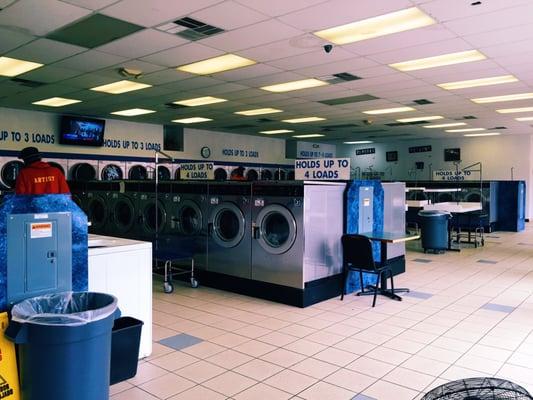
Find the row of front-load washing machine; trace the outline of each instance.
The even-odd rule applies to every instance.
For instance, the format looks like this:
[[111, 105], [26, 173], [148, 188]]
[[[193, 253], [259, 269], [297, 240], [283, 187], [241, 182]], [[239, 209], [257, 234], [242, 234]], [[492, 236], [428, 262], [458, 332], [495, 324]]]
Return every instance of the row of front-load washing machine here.
[[242, 278], [301, 289], [308, 283], [340, 273], [342, 263], [340, 240], [343, 230], [344, 183], [328, 183], [295, 181], [275, 182], [163, 182], [156, 186], [154, 182], [133, 181], [71, 183], [73, 198], [87, 214], [93, 233], [154, 242], [155, 254], [162, 258], [194, 257], [196, 266], [210, 273]]
[[[92, 160], [78, 160], [46, 159], [50, 164], [58, 168], [72, 181], [90, 181], [95, 180], [112, 181], [125, 179], [138, 180], [144, 180], [155, 179], [155, 163], [127, 162]], [[267, 180], [279, 180], [294, 179], [294, 170], [279, 168], [245, 167], [244, 176], [248, 181]], [[19, 160], [8, 157], [0, 157], [0, 182], [4, 187], [13, 188], [19, 171], [23, 167], [23, 163]], [[160, 164], [157, 168], [159, 180], [180, 180], [180, 171], [179, 164]], [[236, 166], [215, 166], [215, 180], [222, 181], [229, 180]]]

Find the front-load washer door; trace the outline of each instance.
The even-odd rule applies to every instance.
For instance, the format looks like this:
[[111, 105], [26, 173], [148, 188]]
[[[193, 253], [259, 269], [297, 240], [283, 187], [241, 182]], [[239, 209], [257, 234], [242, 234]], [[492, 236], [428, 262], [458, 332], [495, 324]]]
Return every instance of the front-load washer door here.
[[163, 203], [159, 200], [156, 201], [152, 199], [144, 208], [143, 213], [144, 228], [147, 232], [152, 234], [157, 232], [160, 233], [163, 229], [167, 221], [167, 214]]
[[11, 188], [15, 187], [16, 180], [20, 171], [24, 167], [24, 163], [20, 161], [13, 160], [8, 162], [2, 167], [1, 171], [1, 175], [2, 181], [7, 187]]
[[292, 213], [286, 207], [276, 204], [272, 204], [264, 207], [258, 214], [256, 220], [256, 224], [254, 228], [254, 237], [265, 251], [271, 254], [277, 255], [282, 254], [290, 250], [296, 240], [297, 232], [296, 222]]
[[129, 231], [132, 227], [136, 221], [135, 214], [134, 206], [130, 199], [126, 197], [121, 197], [114, 203], [113, 212], [113, 220], [116, 230], [120, 233], [125, 233]]
[[91, 223], [91, 229], [92, 233], [103, 233], [103, 228], [107, 220], [108, 215], [106, 201], [101, 197], [97, 195], [89, 197], [87, 208], [87, 215], [88, 219]]
[[239, 207], [235, 204], [230, 202], [223, 202], [215, 207], [211, 215], [210, 222], [210, 230], [213, 241], [223, 248], [232, 248], [237, 246], [243, 239], [245, 232], [245, 218], [243, 213]]
[[203, 223], [203, 216], [200, 207], [193, 201], [189, 200], [185, 200], [180, 203], [177, 213], [176, 227], [179, 233], [186, 236], [193, 236], [200, 235], [202, 231]]

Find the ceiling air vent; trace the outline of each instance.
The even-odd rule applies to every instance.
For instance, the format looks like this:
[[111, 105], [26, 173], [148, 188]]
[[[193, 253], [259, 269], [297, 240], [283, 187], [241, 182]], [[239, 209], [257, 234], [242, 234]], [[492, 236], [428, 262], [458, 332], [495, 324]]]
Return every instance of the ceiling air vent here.
[[275, 120], [267, 118], [260, 118], [256, 121], [263, 123], [270, 122], [275, 122]]
[[430, 123], [427, 121], [415, 121], [413, 122], [407, 122], [403, 123], [399, 122], [395, 123], [391, 123], [385, 124], [386, 126], [395, 127], [400, 126], [417, 125]]
[[235, 125], [223, 127], [225, 129], [240, 129], [249, 128], [253, 128], [257, 127], [255, 125], [247, 124], [242, 124], [238, 125]]
[[330, 76], [325, 76], [318, 78], [329, 83], [330, 84], [335, 84], [350, 81], [358, 80], [362, 79], [361, 77], [345, 72], [341, 73], [333, 74]]
[[162, 25], [157, 28], [168, 33], [171, 33], [191, 41], [195, 41], [224, 32], [224, 29], [213, 26], [189, 17], [184, 17], [173, 22]]
[[188, 108], [185, 106], [173, 103], [165, 103], [165, 106], [170, 109], [179, 109]]
[[468, 116], [463, 116], [463, 119], [468, 120], [478, 119], [477, 118], [477, 117], [470, 115]]
[[44, 85], [46, 85], [46, 83], [28, 80], [20, 78], [12, 78], [11, 81], [18, 84], [22, 86], [33, 88], [40, 87]]
[[503, 130], [507, 129], [507, 127], [501, 126], [496, 126], [498, 127], [489, 128], [489, 130]]
[[427, 99], [416, 99], [418, 100], [413, 100], [413, 102], [419, 105], [422, 105], [433, 104], [433, 102]]
[[351, 96], [347, 97], [330, 99], [318, 101], [318, 103], [329, 105], [335, 105], [348, 104], [367, 101], [374, 100], [378, 99], [379, 98], [368, 94], [362, 94], [364, 95]]

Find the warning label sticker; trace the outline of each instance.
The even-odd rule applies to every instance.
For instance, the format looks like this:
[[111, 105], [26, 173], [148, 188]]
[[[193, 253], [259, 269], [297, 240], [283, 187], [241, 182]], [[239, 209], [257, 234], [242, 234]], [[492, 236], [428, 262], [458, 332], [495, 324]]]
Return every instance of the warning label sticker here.
[[52, 223], [50, 222], [45, 222], [43, 223], [31, 223], [30, 232], [31, 230], [30, 236], [32, 239], [37, 238], [41, 238], [52, 237]]

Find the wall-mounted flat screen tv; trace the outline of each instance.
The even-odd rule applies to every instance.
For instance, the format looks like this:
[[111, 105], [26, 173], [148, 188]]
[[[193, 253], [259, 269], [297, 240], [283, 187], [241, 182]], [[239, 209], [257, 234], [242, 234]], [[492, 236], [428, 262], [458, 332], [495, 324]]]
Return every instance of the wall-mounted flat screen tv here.
[[61, 122], [59, 142], [62, 144], [86, 146], [103, 146], [104, 140], [105, 120], [92, 119], [88, 118], [68, 116], [63, 116]]
[[461, 149], [459, 148], [451, 148], [449, 149], [445, 149], [444, 152], [444, 158], [445, 162], [460, 161], [461, 161]]

